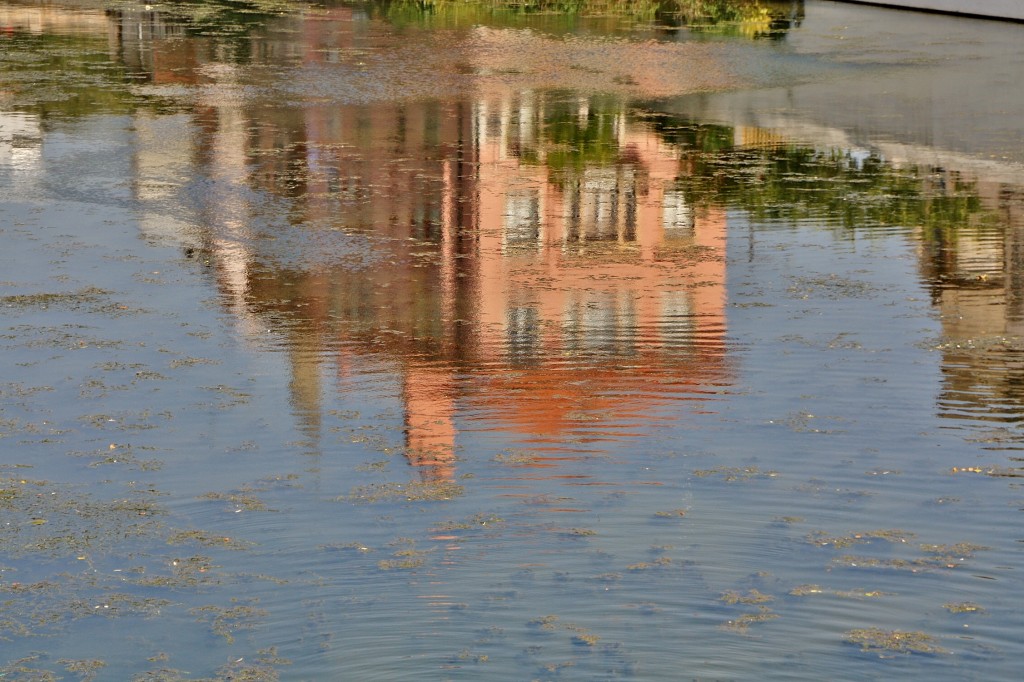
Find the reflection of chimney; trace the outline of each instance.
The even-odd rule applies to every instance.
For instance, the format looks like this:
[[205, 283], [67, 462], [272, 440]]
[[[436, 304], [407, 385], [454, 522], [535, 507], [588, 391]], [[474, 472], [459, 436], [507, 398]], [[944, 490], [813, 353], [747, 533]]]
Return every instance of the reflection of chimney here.
[[403, 397], [406, 415], [406, 451], [411, 465], [422, 468], [421, 476], [427, 480], [449, 480], [453, 478], [455, 457], [454, 451], [456, 431], [453, 420], [456, 386], [450, 367], [420, 367], [412, 366], [405, 371]]

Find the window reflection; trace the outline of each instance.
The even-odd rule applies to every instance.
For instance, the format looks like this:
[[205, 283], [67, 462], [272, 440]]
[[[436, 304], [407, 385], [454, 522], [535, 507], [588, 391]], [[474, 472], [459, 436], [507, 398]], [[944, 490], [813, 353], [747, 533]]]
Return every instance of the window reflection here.
[[690, 206], [682, 190], [675, 188], [666, 191], [663, 201], [663, 212], [662, 225], [667, 239], [674, 239], [692, 237], [694, 233], [696, 222], [694, 212]]
[[512, 247], [519, 246], [536, 246], [540, 237], [540, 197], [539, 190], [531, 188], [510, 191], [507, 196], [504, 226], [505, 244]]

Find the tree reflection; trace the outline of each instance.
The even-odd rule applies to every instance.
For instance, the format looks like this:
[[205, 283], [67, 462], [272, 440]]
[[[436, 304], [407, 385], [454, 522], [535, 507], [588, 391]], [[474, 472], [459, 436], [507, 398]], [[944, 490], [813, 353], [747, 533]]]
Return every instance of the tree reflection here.
[[[798, 145], [767, 132], [742, 131], [745, 141], [737, 141], [741, 131], [658, 115], [651, 118], [653, 125], [682, 150], [689, 172], [679, 182], [690, 204], [723, 204], [743, 210], [761, 224], [805, 222], [835, 230], [842, 239], [870, 235], [872, 230], [897, 228], [914, 237], [919, 257], [919, 271], [941, 320], [943, 336], [936, 345], [942, 353], [943, 388], [938, 400], [940, 414], [951, 418], [1016, 425], [1024, 421], [1024, 398], [1019, 389], [1024, 378], [1018, 356], [1024, 348], [1022, 233], [1024, 226], [1024, 189], [951, 169], [915, 164], [894, 165], [877, 154]], [[997, 443], [1021, 442], [1021, 435], [1000, 433], [992, 436]]]

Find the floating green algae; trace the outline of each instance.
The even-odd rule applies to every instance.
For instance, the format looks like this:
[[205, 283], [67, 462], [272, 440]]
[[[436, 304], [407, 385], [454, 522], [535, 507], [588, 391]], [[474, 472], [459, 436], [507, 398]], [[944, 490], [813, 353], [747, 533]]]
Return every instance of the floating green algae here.
[[752, 625], [763, 623], [778, 618], [778, 615], [765, 606], [758, 606], [758, 611], [755, 613], [749, 613], [743, 614], [722, 624], [722, 629], [735, 632], [739, 634], [747, 634]]
[[751, 589], [745, 594], [732, 590], [723, 593], [720, 598], [724, 603], [732, 605], [739, 604], [762, 604], [774, 601], [775, 597], [762, 593], [756, 589]]
[[695, 470], [692, 474], [699, 478], [704, 478], [716, 476], [727, 482], [744, 481], [756, 478], [773, 478], [778, 476], [778, 473], [774, 471], [763, 471], [756, 466], [746, 467], [735, 467], [721, 466], [709, 469]]
[[957, 614], [972, 613], [982, 613], [985, 609], [981, 606], [972, 602], [960, 602], [956, 603], [947, 603], [942, 606], [951, 613]]
[[891, 631], [878, 628], [852, 629], [845, 634], [845, 641], [860, 646], [862, 651], [884, 653], [889, 652], [911, 654], [936, 654], [949, 653], [946, 649], [939, 646], [935, 637], [919, 631]]
[[440, 501], [449, 500], [459, 496], [464, 492], [464, 486], [448, 481], [413, 481], [406, 483], [390, 483], [372, 484], [356, 487], [346, 496], [339, 497], [336, 501], [347, 501], [363, 503], [372, 503], [404, 499], [408, 501]]

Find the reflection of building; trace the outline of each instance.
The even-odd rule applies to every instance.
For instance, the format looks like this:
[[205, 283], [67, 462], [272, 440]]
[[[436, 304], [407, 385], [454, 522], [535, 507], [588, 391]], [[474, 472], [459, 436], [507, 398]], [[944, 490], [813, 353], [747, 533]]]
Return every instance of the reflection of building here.
[[[344, 367], [362, 353], [400, 361], [409, 456], [433, 476], [449, 476], [458, 403], [516, 431], [553, 437], [570, 429], [583, 414], [625, 418], [639, 414], [654, 395], [722, 375], [724, 221], [707, 210], [694, 211], [673, 187], [678, 159], [650, 133], [629, 124], [620, 109], [593, 110], [588, 100], [572, 102], [574, 126], [611, 121], [611, 134], [601, 141], [613, 154], [594, 163], [587, 158], [549, 178], [557, 145], [545, 140], [547, 99], [531, 94], [491, 93], [472, 104], [455, 101], [356, 106], [270, 108], [233, 97], [233, 67], [208, 63], [195, 73], [186, 50], [173, 76], [161, 76], [163, 33], [148, 26], [139, 53], [153, 80], [214, 84], [187, 120], [138, 115], [136, 125], [136, 197], [154, 210], [141, 221], [149, 238], [164, 238], [168, 228], [190, 250], [208, 259], [243, 334], [267, 327], [284, 330], [291, 358], [293, 406], [311, 437], [319, 431], [322, 366], [331, 348], [345, 347]], [[313, 65], [336, 57], [360, 39], [354, 31], [334, 31], [332, 22], [349, 22], [348, 10], [340, 9], [302, 26], [302, 59]], [[349, 243], [373, 244], [365, 262], [332, 260], [340, 251], [316, 249], [321, 236], [354, 235]], [[176, 185], [191, 175], [206, 178], [190, 213], [166, 221]], [[254, 234], [270, 212], [279, 216], [264, 227], [284, 231], [295, 225], [304, 232], [283, 248]], [[198, 234], [184, 226], [199, 223]]]
[[26, 3], [13, 2], [9, 0], [0, 7], [0, 27], [35, 34], [82, 34], [105, 35], [112, 28], [104, 12], [89, 8], [72, 8], [34, 2]]
[[0, 173], [10, 174], [11, 178], [8, 183], [8, 188], [14, 195], [19, 194], [23, 177], [32, 174], [39, 169], [41, 161], [41, 145], [42, 131], [38, 116], [0, 111]]
[[[679, 158], [648, 126], [631, 122], [619, 101], [494, 89], [467, 99], [352, 105], [273, 106], [238, 95], [234, 66], [212, 63], [181, 45], [168, 46], [178, 66], [161, 76], [163, 38], [153, 33], [138, 51], [153, 80], [200, 85], [192, 114], [164, 118], [136, 115], [136, 197], [152, 212], [141, 221], [148, 236], [162, 239], [169, 224], [189, 253], [207, 260], [242, 335], [275, 329], [290, 356], [293, 409], [311, 440], [319, 437], [324, 371], [333, 362], [341, 375], [364, 358], [386, 358], [401, 377], [408, 457], [428, 479], [452, 476], [457, 423], [469, 419], [475, 428], [506, 429], [533, 439], [557, 440], [578, 436], [579, 425], [597, 420], [619, 428], [655, 417], [657, 405], [689, 395], [697, 399], [704, 385], [728, 380], [724, 357], [725, 212], [715, 207], [690, 206], [677, 185]], [[300, 24], [301, 40], [275, 46], [273, 29], [259, 49], [284, 50], [313, 69], [327, 60], [349, 59], [360, 38], [349, 10], [338, 7]], [[182, 224], [160, 221], [172, 211]]]
[[[724, 379], [724, 217], [720, 210], [688, 207], [674, 187], [679, 160], [651, 131], [629, 124], [620, 110], [578, 115], [614, 117], [613, 158], [598, 165], [582, 165], [549, 178], [543, 114], [529, 115], [533, 95], [505, 96], [473, 104], [435, 102], [284, 110], [253, 109], [222, 103], [200, 114], [199, 160], [209, 177], [269, 196], [287, 197], [287, 222], [304, 231], [290, 255], [236, 235], [230, 214], [258, 214], [257, 197], [239, 198], [204, 218], [210, 234], [204, 239], [231, 307], [242, 317], [257, 314], [289, 337], [295, 407], [312, 435], [318, 427], [321, 364], [329, 353], [382, 355], [400, 362], [409, 456], [430, 477], [450, 475], [458, 409], [485, 416], [490, 426], [547, 438], [563, 436], [585, 417], [616, 421], [638, 419], [665, 395]], [[320, 235], [342, 235], [373, 246], [367, 261], [332, 262], [316, 250]], [[518, 113], [493, 130], [485, 112], [512, 108]], [[541, 155], [526, 164], [516, 148], [529, 137]], [[232, 138], [239, 127], [249, 134]]]
[[[293, 398], [308, 427], [316, 430], [321, 363], [331, 347], [339, 354], [386, 356], [400, 362], [409, 458], [432, 477], [450, 475], [459, 409], [486, 419], [489, 428], [504, 428], [536, 438], [561, 438], [584, 419], [639, 420], [667, 395], [691, 392], [693, 386], [724, 380], [724, 215], [717, 209], [688, 207], [674, 186], [679, 160], [654, 134], [616, 112], [615, 158], [601, 166], [584, 166], [549, 178], [542, 118], [509, 119], [510, 125], [491, 130], [483, 118], [490, 107], [528, 111], [517, 96], [502, 99], [474, 105], [435, 103], [306, 109], [300, 124], [266, 124], [286, 112], [258, 111], [267, 136], [290, 129], [292, 137], [249, 138], [258, 148], [286, 150], [249, 165], [249, 187], [289, 196], [288, 221], [304, 230], [300, 249], [316, 248], [319, 233], [356, 235], [374, 245], [369, 264], [328, 262], [320, 252], [285, 263], [271, 250], [253, 253], [242, 268], [245, 283], [224, 288], [235, 302], [241, 285], [246, 314], [258, 314], [286, 332], [293, 357]], [[514, 148], [526, 136], [534, 137], [541, 156], [526, 164]], [[218, 148], [216, 127], [210, 125], [208, 149]], [[231, 260], [214, 255], [220, 272]]]
[[[1001, 184], [978, 181], [971, 186], [988, 210], [1000, 218], [999, 223], [960, 223], [921, 236], [921, 266], [927, 281], [931, 283], [933, 300], [940, 313], [944, 338], [942, 345], [943, 390], [939, 400], [941, 413], [954, 417], [968, 416], [985, 421], [1019, 425], [1024, 419], [1024, 362], [1020, 358], [1024, 345], [1024, 192]], [[945, 172], [942, 183], [952, 194], [966, 182], [956, 173]]]
[[[545, 124], [544, 99], [532, 93], [478, 101], [476, 133], [479, 146], [479, 285], [476, 293], [481, 356], [516, 372], [492, 377], [488, 387], [504, 404], [499, 420], [535, 435], [563, 435], [580, 415], [613, 420], [642, 412], [656, 393], [657, 382], [702, 382], [721, 375], [724, 322], [724, 214], [718, 209], [688, 207], [674, 185], [679, 172], [678, 155], [646, 127], [630, 124], [621, 110], [589, 111], [590, 101], [573, 102], [567, 116], [594, 128], [593, 117], [606, 118], [610, 136], [595, 143], [615, 150], [610, 162], [553, 169], [551, 157], [563, 151], [543, 142], [545, 126], [557, 125], [557, 116]], [[522, 163], [524, 147], [534, 145], [535, 162]], [[576, 393], [570, 381], [585, 374], [588, 379]]]

